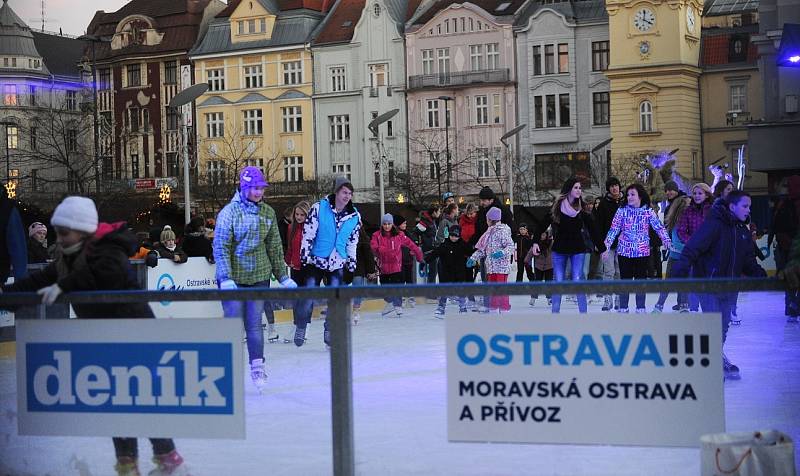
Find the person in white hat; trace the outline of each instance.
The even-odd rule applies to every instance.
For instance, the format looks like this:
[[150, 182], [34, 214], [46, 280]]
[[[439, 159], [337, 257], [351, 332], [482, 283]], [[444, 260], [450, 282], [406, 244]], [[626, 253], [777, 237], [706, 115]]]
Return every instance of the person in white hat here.
[[[123, 222], [113, 224], [99, 223], [97, 210], [93, 201], [87, 197], [69, 196], [56, 207], [50, 222], [56, 231], [57, 243], [54, 259], [46, 268], [35, 272], [11, 285], [2, 288], [3, 292], [36, 292], [41, 295], [43, 304], [52, 305], [63, 292], [109, 290], [129, 290], [140, 289], [128, 259], [138, 249], [138, 240]], [[147, 302], [133, 303], [90, 304], [84, 303], [71, 304], [78, 318], [155, 318]], [[186, 469], [182, 457], [176, 450], [172, 439], [152, 438], [153, 460], [162, 474], [175, 474]], [[115, 467], [118, 474], [139, 474], [137, 438], [113, 437], [117, 463]]]

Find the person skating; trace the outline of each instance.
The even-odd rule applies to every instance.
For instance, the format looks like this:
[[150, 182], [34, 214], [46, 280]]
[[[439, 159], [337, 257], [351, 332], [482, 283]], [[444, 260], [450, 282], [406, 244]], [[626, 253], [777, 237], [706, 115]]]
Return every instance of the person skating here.
[[[666, 274], [667, 278], [673, 277], [672, 268], [674, 264], [679, 258], [685, 243], [679, 238], [677, 230], [677, 224], [681, 216], [691, 202], [691, 197], [683, 195], [673, 203], [669, 208], [669, 212], [665, 218], [665, 227], [670, 235], [671, 241], [666, 268]], [[679, 292], [677, 295], [677, 305], [672, 309], [681, 312], [689, 312], [689, 302], [687, 293]], [[669, 294], [668, 292], [662, 292], [659, 296], [658, 300], [651, 312], [655, 314], [663, 312], [663, 308]]]
[[[619, 235], [617, 252], [619, 256], [620, 274], [622, 279], [647, 279], [647, 266], [651, 249], [650, 245], [649, 228], [653, 228], [667, 249], [672, 245], [666, 230], [650, 206], [650, 200], [649, 196], [641, 185], [637, 183], [628, 186], [625, 192], [627, 199], [627, 205], [618, 209], [612, 221], [611, 227], [605, 238], [605, 244], [608, 249]], [[645, 313], [646, 295], [639, 292], [636, 296], [636, 313]], [[620, 295], [620, 313], [628, 313], [629, 294], [625, 293]]]
[[[241, 171], [239, 188], [230, 202], [218, 214], [213, 245], [217, 284], [221, 290], [257, 287], [269, 287], [271, 274], [285, 287], [293, 288], [298, 286], [287, 274], [275, 213], [271, 207], [262, 201], [267, 184], [260, 169], [249, 165]], [[225, 318], [242, 318], [246, 333], [248, 354], [251, 371], [251, 378], [260, 392], [265, 387], [267, 378], [264, 353], [264, 339], [261, 317], [264, 305], [262, 300], [243, 301], [221, 301]]]
[[[378, 273], [375, 256], [371, 247], [370, 239], [363, 227], [359, 230], [359, 240], [357, 246], [356, 259], [356, 267], [354, 271], [345, 270], [344, 275], [344, 283], [356, 286], [361, 286], [378, 283]], [[360, 314], [363, 297], [359, 296], [352, 299], [352, 321], [353, 325], [358, 325], [361, 316]], [[401, 282], [403, 282], [403, 271], [401, 271]], [[398, 233], [405, 234], [398, 230]]]
[[[476, 217], [475, 232], [472, 236], [471, 240], [466, 241], [475, 248], [478, 240], [486, 232], [489, 227], [487, 216], [488, 211], [492, 208], [498, 208], [501, 212], [501, 218], [500, 222], [506, 225], [510, 228], [514, 226], [513, 221], [513, 216], [509, 208], [504, 206], [491, 188], [487, 186], [483, 186], [479, 192], [479, 206]], [[486, 282], [488, 278], [486, 268], [482, 260], [478, 269], [482, 282]], [[486, 311], [488, 308], [490, 296], [483, 296], [483, 308], [479, 310]]]
[[[471, 268], [467, 268], [467, 261], [474, 249], [461, 239], [461, 229], [459, 225], [454, 224], [449, 227], [447, 240], [438, 247], [431, 251], [426, 259], [436, 258], [440, 260], [441, 266], [440, 283], [459, 283], [468, 282], [472, 276]], [[448, 299], [455, 299], [459, 306], [459, 313], [467, 313], [466, 299], [463, 295], [450, 298], [441, 295], [437, 308], [434, 313], [435, 318], [444, 318]]]
[[[111, 224], [98, 222], [98, 215], [94, 202], [87, 197], [71, 196], [66, 198], [56, 207], [50, 222], [55, 227], [57, 239], [54, 261], [41, 270], [36, 271], [8, 286], [2, 288], [3, 292], [36, 292], [42, 296], [42, 303], [48, 306], [53, 304], [61, 294], [80, 291], [140, 290], [128, 257], [138, 249], [138, 240], [123, 222]], [[101, 304], [75, 303], [72, 307], [78, 319], [155, 318], [151, 308], [146, 302]], [[188, 474], [183, 458], [177, 451], [171, 438], [150, 438], [156, 467], [150, 475]], [[116, 458], [115, 471], [120, 475], [139, 476], [137, 438], [115, 437], [113, 441]]]
[[[304, 286], [305, 282], [305, 277], [303, 273], [303, 266], [301, 260], [301, 249], [304, 225], [311, 205], [308, 201], [301, 201], [289, 210], [290, 212], [289, 224], [286, 230], [286, 246], [284, 256], [285, 261], [288, 267], [291, 278], [300, 286]], [[299, 318], [297, 308], [299, 301], [292, 302], [293, 326], [297, 326]], [[294, 342], [295, 329], [291, 329], [283, 336], [283, 342], [288, 344]], [[268, 323], [268, 339], [273, 338], [277, 340], [279, 336], [273, 325]]]
[[[416, 235], [415, 242], [421, 249], [423, 253], [431, 251], [436, 245], [436, 238], [438, 231], [439, 222], [441, 217], [441, 207], [436, 203], [432, 203], [427, 210], [421, 212], [419, 216], [419, 221], [413, 231]], [[438, 263], [434, 261], [426, 265], [426, 283], [431, 284], [435, 284], [437, 280], [438, 268]]]
[[[402, 284], [402, 249], [407, 248], [416, 258], [418, 262], [423, 263], [423, 253], [417, 245], [403, 233], [399, 232], [394, 225], [394, 217], [388, 213], [382, 217], [381, 229], [372, 234], [370, 245], [376, 259], [380, 277], [381, 284]], [[398, 317], [402, 316], [402, 296], [385, 297], [386, 306], [382, 312], [382, 316], [387, 317], [394, 315]]]
[[[529, 231], [526, 223], [520, 223], [518, 229], [518, 233], [514, 238], [516, 244], [517, 270], [515, 282], [522, 282], [526, 274], [529, 282], [535, 281], [535, 274], [531, 265], [530, 261], [526, 261], [525, 258], [530, 250], [533, 243], [533, 239]], [[531, 295], [529, 305], [534, 306], [536, 298], [535, 295]]]
[[[401, 250], [403, 255], [402, 266], [402, 284], [416, 284], [417, 280], [417, 274], [415, 260], [408, 247]], [[408, 229], [408, 224], [407, 219], [400, 215], [396, 215], [394, 218], [394, 223], [399, 232], [404, 234], [413, 241], [414, 237]], [[416, 307], [416, 300], [414, 296], [405, 298], [405, 307], [412, 308]]]
[[[554, 273], [553, 270], [552, 247], [553, 242], [552, 227], [548, 227], [539, 237], [538, 246], [538, 254], [534, 255], [533, 248], [529, 249], [523, 260], [529, 267], [533, 262], [534, 274], [534, 281], [539, 282], [543, 281], [548, 282], [553, 280]], [[535, 303], [538, 298], [538, 294], [534, 294], [529, 302], [529, 306], [534, 307]], [[548, 306], [552, 306], [552, 296], [546, 293], [546, 297]]]
[[[514, 250], [514, 244], [510, 227], [502, 222], [502, 211], [496, 207], [491, 207], [486, 214], [488, 228], [480, 237], [475, 246], [475, 250], [468, 260], [466, 266], [471, 268], [483, 260], [487, 279], [487, 283], [505, 283], [511, 270], [511, 260]], [[489, 313], [495, 311], [501, 313], [510, 312], [510, 301], [508, 295], [490, 295], [486, 307]]]
[[[607, 193], [600, 202], [595, 211], [595, 222], [597, 225], [600, 236], [605, 236], [609, 230], [616, 211], [624, 204], [625, 200], [621, 190], [621, 184], [618, 178], [614, 177], [610, 177], [605, 184]], [[615, 240], [606, 254], [601, 256], [602, 280], [616, 280], [620, 278], [617, 251], [617, 241]], [[608, 294], [604, 296], [604, 303], [601, 311], [607, 312], [619, 307], [619, 295]]]
[[[361, 216], [352, 203], [354, 188], [351, 182], [345, 177], [336, 177], [333, 193], [322, 199], [311, 207], [304, 226], [303, 237], [301, 245], [301, 259], [306, 287], [316, 287], [325, 279], [328, 286], [340, 286], [343, 282], [343, 271], [345, 267], [352, 272], [356, 267], [356, 256], [359, 231], [361, 227]], [[307, 325], [310, 321], [313, 308], [313, 300], [307, 299], [299, 302], [297, 306], [298, 318], [294, 339], [295, 345], [300, 346], [304, 344]], [[324, 325], [323, 341], [326, 345], [330, 345], [329, 324], [326, 314]]]
[[[681, 243], [687, 243], [691, 237], [701, 225], [706, 218], [710, 211], [714, 200], [713, 194], [710, 187], [706, 184], [701, 182], [694, 185], [691, 192], [691, 204], [683, 212], [676, 226], [677, 235]], [[688, 293], [689, 311], [698, 313], [700, 304], [699, 294], [695, 293]]]
[[[738, 278], [742, 276], [757, 277], [766, 277], [766, 272], [756, 261], [749, 230], [746, 224], [750, 217], [751, 197], [747, 192], [735, 190], [730, 192], [724, 202], [720, 200], [715, 202], [708, 216], [684, 247], [679, 260], [673, 266], [674, 277], [687, 277], [691, 271], [692, 276], [701, 278], [718, 277]], [[703, 309], [721, 313], [722, 341], [724, 345], [731, 320], [731, 313], [736, 301], [736, 293], [703, 294]], [[723, 355], [723, 368], [726, 379], [740, 379], [740, 369]]]

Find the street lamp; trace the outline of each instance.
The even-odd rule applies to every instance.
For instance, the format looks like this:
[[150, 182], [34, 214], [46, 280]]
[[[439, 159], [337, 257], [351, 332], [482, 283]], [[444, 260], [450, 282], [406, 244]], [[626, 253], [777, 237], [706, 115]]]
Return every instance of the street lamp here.
[[94, 35], [86, 34], [79, 37], [78, 40], [91, 42], [92, 65], [92, 89], [94, 106], [93, 111], [93, 130], [94, 152], [95, 176], [95, 193], [100, 194], [100, 174], [99, 170], [100, 166], [98, 154], [99, 152], [99, 126], [98, 109], [97, 86], [97, 75], [96, 60], [95, 43], [109, 43], [111, 40]]
[[446, 146], [446, 175], [447, 191], [452, 192], [450, 181], [451, 177], [451, 161], [449, 145], [449, 137], [450, 119], [451, 119], [449, 107], [449, 101], [454, 101], [454, 97], [444, 95], [437, 98], [445, 102], [445, 124]]
[[187, 104], [192, 103], [200, 96], [206, 92], [209, 87], [207, 83], [200, 83], [191, 86], [181, 91], [173, 97], [169, 103], [168, 107], [175, 109], [182, 126], [182, 149], [184, 161], [184, 195], [185, 217], [185, 223], [188, 224], [191, 220], [190, 191], [189, 157], [188, 154], [188, 126], [183, 119], [181, 114], [178, 113], [177, 109]]
[[513, 178], [514, 174], [513, 165], [513, 158], [510, 152], [510, 144], [506, 141], [517, 134], [525, 128], [528, 124], [522, 124], [507, 132], [500, 138], [500, 142], [505, 146], [508, 159], [508, 166], [509, 188], [509, 192], [510, 210], [513, 216], [514, 195], [513, 197]]
[[381, 218], [385, 213], [384, 187], [383, 170], [383, 163], [386, 156], [379, 130], [380, 125], [394, 117], [399, 111], [399, 109], [394, 109], [378, 116], [369, 123], [368, 128], [371, 132], [373, 136], [377, 141], [378, 147], [378, 160], [379, 178], [380, 212]]

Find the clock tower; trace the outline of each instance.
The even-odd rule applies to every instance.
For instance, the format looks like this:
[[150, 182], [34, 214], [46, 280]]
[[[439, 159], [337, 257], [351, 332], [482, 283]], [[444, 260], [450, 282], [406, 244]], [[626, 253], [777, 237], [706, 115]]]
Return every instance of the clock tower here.
[[674, 156], [677, 170], [687, 177], [700, 177], [701, 133], [699, 89], [699, 59], [702, 0], [606, 0], [606, 7], [609, 16], [610, 64], [606, 73], [610, 81], [612, 169], [615, 173], [625, 175], [619, 168], [625, 159], [679, 149]]

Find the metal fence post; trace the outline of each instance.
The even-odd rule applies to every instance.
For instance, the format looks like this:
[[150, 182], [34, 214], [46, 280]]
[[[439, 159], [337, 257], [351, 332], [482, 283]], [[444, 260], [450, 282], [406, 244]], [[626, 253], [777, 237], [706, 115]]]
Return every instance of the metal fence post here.
[[351, 311], [350, 300], [338, 297], [337, 291], [337, 297], [328, 299], [328, 319], [330, 335], [330, 348], [332, 414], [333, 475], [338, 476], [354, 476], [354, 452], [352, 378], [352, 352]]

